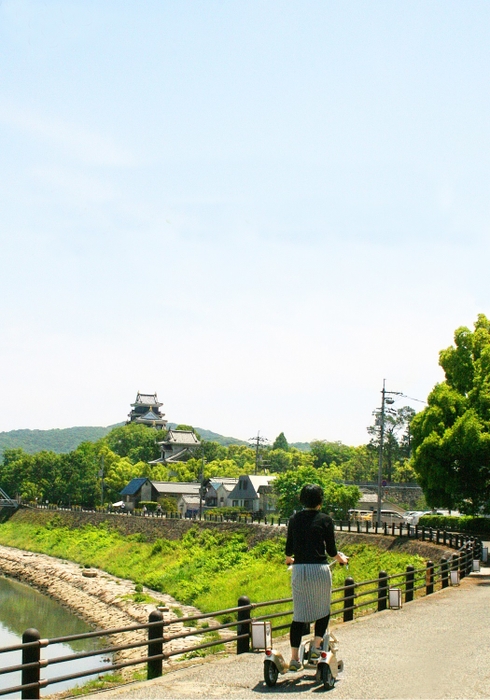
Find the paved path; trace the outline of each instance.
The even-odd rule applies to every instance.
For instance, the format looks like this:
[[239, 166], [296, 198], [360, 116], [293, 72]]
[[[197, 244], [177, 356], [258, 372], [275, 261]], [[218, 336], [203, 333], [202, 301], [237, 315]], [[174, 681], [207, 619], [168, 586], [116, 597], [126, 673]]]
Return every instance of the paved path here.
[[[460, 587], [449, 588], [404, 606], [400, 611], [390, 610], [334, 627], [345, 668], [334, 688], [328, 694], [329, 700], [340, 698], [361, 699], [457, 699], [490, 698], [490, 567], [463, 579]], [[268, 696], [273, 700], [281, 700], [325, 693], [323, 687], [313, 683], [311, 671], [280, 676], [276, 687], [268, 688], [263, 681], [263, 653], [224, 657], [171, 672], [157, 680], [130, 685], [101, 694], [104, 700], [192, 700], [212, 698], [247, 700]], [[289, 645], [284, 641], [277, 645], [287, 658]]]

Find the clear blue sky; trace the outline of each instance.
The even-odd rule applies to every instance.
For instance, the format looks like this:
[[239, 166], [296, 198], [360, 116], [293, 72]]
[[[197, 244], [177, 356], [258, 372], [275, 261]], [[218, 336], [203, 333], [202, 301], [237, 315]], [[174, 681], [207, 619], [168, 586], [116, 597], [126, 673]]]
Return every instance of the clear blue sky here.
[[489, 260], [490, 186], [490, 3], [473, 1], [217, 1], [3, 0], [0, 5], [0, 253], [0, 430], [110, 424], [124, 420], [137, 391], [157, 392], [167, 418], [246, 439], [258, 432], [272, 440], [283, 430], [290, 441], [322, 439], [364, 443], [385, 377], [388, 388], [422, 400], [441, 377], [437, 352], [451, 344], [456, 327], [473, 324], [479, 312], [490, 314]]

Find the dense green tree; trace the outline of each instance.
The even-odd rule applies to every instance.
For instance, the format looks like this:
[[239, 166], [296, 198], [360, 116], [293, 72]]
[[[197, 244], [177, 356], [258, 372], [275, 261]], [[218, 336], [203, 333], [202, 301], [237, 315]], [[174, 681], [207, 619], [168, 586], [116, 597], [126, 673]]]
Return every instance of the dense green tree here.
[[[383, 455], [383, 475], [390, 483], [393, 479], [393, 472], [395, 463], [409, 458], [410, 454], [410, 424], [415, 412], [410, 406], [404, 406], [398, 409], [389, 408], [385, 409], [384, 420]], [[381, 410], [375, 411], [375, 424], [367, 428], [368, 434], [371, 436], [370, 445], [375, 451], [379, 451], [381, 416]]]
[[378, 452], [368, 445], [362, 445], [351, 449], [353, 450], [351, 456], [347, 461], [342, 463], [341, 467], [344, 480], [357, 482], [359, 483], [376, 481], [378, 473]]
[[316, 440], [311, 443], [311, 452], [314, 458], [314, 466], [318, 468], [335, 464], [339, 465], [349, 460], [352, 456], [354, 448], [348, 446], [339, 441], [331, 442], [324, 440]]
[[289, 445], [287, 440], [283, 432], [281, 432], [276, 438], [272, 446], [273, 451], [274, 450], [281, 449], [281, 450], [288, 451], [289, 447]]
[[488, 512], [490, 504], [490, 323], [484, 315], [479, 315], [473, 332], [465, 327], [457, 328], [454, 338], [454, 345], [440, 352], [439, 363], [445, 372], [445, 380], [435, 386], [428, 398], [428, 406], [413, 418], [411, 425], [413, 453], [413, 465], [430, 507], [458, 508], [464, 512], [473, 513], [483, 509]]
[[161, 453], [158, 443], [164, 440], [166, 435], [166, 431], [158, 430], [143, 424], [129, 423], [129, 424], [115, 428], [99, 442], [107, 445], [111, 451], [122, 457], [126, 457], [134, 464], [141, 461], [148, 462], [158, 458]]
[[336, 517], [345, 517], [348, 510], [356, 505], [361, 495], [359, 489], [355, 486], [346, 486], [339, 482], [338, 477], [339, 472], [334, 469], [329, 469], [325, 467], [316, 468], [312, 466], [303, 466], [279, 475], [274, 481], [274, 490], [278, 496], [278, 505], [282, 517], [289, 517], [293, 512], [302, 508], [299, 499], [301, 488], [308, 483], [318, 483], [324, 490], [325, 497], [323, 507], [324, 512], [333, 512]]

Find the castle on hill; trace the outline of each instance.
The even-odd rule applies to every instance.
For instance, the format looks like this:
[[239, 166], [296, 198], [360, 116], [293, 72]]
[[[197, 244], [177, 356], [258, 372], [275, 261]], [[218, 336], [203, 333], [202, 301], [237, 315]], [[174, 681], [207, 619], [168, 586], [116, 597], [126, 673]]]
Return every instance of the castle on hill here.
[[142, 424], [159, 429], [163, 429], [167, 426], [167, 421], [159, 408], [164, 404], [159, 402], [156, 393], [152, 394], [143, 394], [138, 391], [135, 402], [131, 404], [131, 410], [128, 416], [127, 424], [132, 423]]

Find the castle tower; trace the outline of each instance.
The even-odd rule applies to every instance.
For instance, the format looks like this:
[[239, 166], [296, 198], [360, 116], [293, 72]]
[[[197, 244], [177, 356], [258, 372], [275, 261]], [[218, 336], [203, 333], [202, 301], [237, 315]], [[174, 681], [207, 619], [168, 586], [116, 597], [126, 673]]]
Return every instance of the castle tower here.
[[134, 422], [134, 423], [143, 424], [159, 429], [165, 428], [167, 421], [164, 417], [164, 413], [161, 413], [160, 408], [163, 404], [157, 400], [157, 394], [142, 394], [138, 392], [135, 402], [131, 404], [132, 409], [128, 416], [127, 424]]

